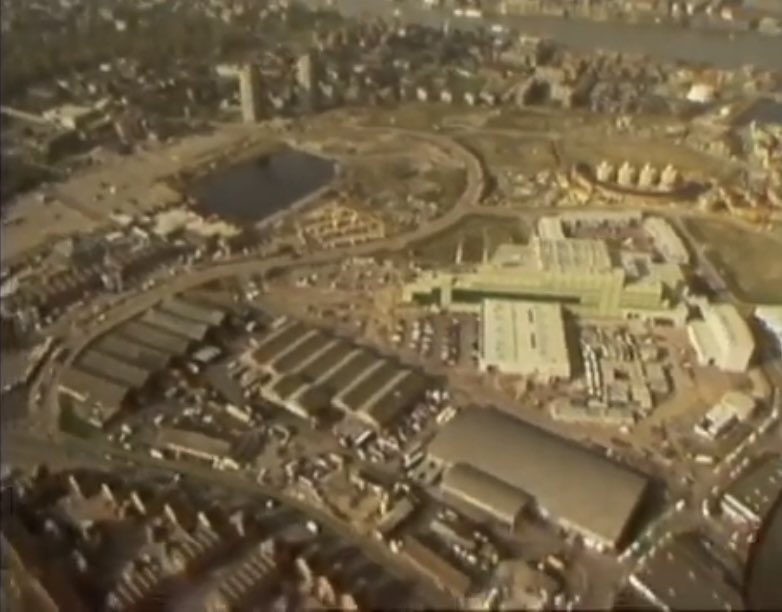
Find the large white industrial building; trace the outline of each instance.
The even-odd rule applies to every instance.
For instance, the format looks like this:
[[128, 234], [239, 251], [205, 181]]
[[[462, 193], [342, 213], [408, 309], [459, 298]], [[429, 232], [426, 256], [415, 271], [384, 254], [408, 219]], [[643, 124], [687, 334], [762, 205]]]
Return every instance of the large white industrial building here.
[[697, 354], [699, 364], [705, 366], [714, 366], [726, 372], [743, 372], [747, 370], [755, 349], [754, 339], [747, 323], [735, 307], [730, 304], [704, 304], [699, 307], [704, 318], [689, 322], [687, 329], [690, 341]]
[[690, 255], [684, 243], [669, 222], [665, 219], [658, 217], [649, 217], [643, 221], [643, 227], [653, 240], [656, 248], [665, 260], [669, 262], [681, 265], [687, 265], [690, 261]]
[[616, 263], [604, 241], [583, 239], [545, 239], [535, 236], [528, 245], [504, 244], [498, 246], [490, 261], [466, 271], [454, 273], [425, 272], [403, 288], [403, 301], [425, 304], [436, 304], [445, 309], [478, 313], [485, 298], [558, 303], [578, 316], [606, 318], [624, 317], [663, 318], [683, 324], [686, 317], [686, 311], [678, 297], [685, 282], [680, 266], [669, 263], [656, 263], [647, 255], [634, 253], [632, 258], [625, 257]]
[[493, 367], [504, 373], [539, 376], [544, 379], [568, 379], [571, 375], [571, 364], [567, 343], [562, 308], [560, 304], [491, 299], [483, 300], [481, 319], [481, 343], [480, 366], [483, 370]]
[[581, 535], [586, 543], [597, 548], [614, 548], [621, 544], [643, 500], [648, 484], [646, 477], [597, 453], [529, 423], [492, 409], [470, 409], [461, 412], [438, 432], [428, 449], [428, 462], [444, 471], [443, 484], [444, 493], [494, 517], [510, 527], [514, 526], [521, 513], [529, 507], [563, 527]]

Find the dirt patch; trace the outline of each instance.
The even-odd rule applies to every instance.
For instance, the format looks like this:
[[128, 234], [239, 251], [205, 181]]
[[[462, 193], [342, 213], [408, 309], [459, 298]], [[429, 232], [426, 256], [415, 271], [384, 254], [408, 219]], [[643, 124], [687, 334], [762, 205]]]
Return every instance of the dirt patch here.
[[525, 243], [532, 232], [529, 227], [522, 219], [516, 220], [475, 215], [468, 217], [445, 231], [430, 237], [424, 242], [415, 243], [411, 248], [415, 257], [423, 262], [440, 265], [459, 263], [478, 263], [492, 254], [498, 245], [505, 243]]
[[692, 219], [686, 221], [688, 229], [696, 239], [708, 246], [708, 255], [717, 269], [741, 299], [748, 302], [763, 303], [775, 303], [782, 302], [782, 244], [772, 236], [745, 230], [720, 220]]

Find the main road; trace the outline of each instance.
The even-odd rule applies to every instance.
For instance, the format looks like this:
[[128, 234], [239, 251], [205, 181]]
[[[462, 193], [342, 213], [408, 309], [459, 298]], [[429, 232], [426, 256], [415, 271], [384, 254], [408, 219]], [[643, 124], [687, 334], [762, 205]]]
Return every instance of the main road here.
[[[412, 138], [418, 138], [433, 143], [461, 161], [466, 173], [466, 186], [453, 207], [441, 216], [406, 233], [382, 240], [310, 254], [300, 257], [288, 255], [261, 258], [253, 256], [206, 264], [180, 273], [146, 291], [122, 295], [100, 321], [89, 313], [90, 320], [81, 322], [78, 317], [73, 318], [71, 327], [62, 331], [61, 337], [68, 352], [64, 365], [68, 366], [95, 338], [123, 322], [139, 315], [166, 297], [222, 278], [250, 275], [262, 275], [274, 270], [296, 265], [314, 265], [328, 263], [350, 258], [372, 255], [381, 252], [402, 250], [413, 244], [445, 230], [478, 208], [478, 204], [485, 190], [485, 177], [481, 163], [472, 153], [450, 138], [441, 135], [397, 128], [361, 127], [363, 131], [391, 132]], [[30, 414], [34, 428], [54, 434], [58, 429], [57, 380], [61, 368], [41, 367], [41, 374], [30, 383]], [[38, 404], [34, 403], [42, 383], [52, 373], [44, 399]]]

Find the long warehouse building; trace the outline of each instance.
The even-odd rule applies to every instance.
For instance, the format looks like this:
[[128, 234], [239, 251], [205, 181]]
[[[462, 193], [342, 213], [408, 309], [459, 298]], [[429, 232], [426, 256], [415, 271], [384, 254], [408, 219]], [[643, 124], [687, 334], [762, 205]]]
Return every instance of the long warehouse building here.
[[[487, 409], [465, 410], [442, 428], [429, 447], [429, 459], [434, 464], [446, 469], [461, 464], [474, 468], [464, 492], [465, 499], [478, 494], [481, 498], [473, 501], [476, 506], [498, 506], [498, 512], [510, 517], [513, 513], [507, 509], [515, 497], [508, 494], [508, 486], [533, 499], [540, 512], [555, 520], [563, 527], [577, 532], [596, 548], [614, 548], [619, 545], [643, 498], [648, 485], [648, 479], [625, 467], [557, 435], [498, 411]], [[486, 474], [487, 485], [482, 489], [474, 485], [474, 470]], [[515, 498], [520, 513], [526, 502], [526, 497], [520, 494]], [[450, 478], [450, 494], [459, 493], [454, 488], [462, 479]], [[492, 484], [495, 480], [505, 486]]]
[[557, 304], [492, 299], [484, 300], [480, 319], [481, 333], [480, 367], [484, 370], [493, 367], [504, 373], [524, 375], [536, 375], [546, 379], [569, 379], [571, 375], [571, 361], [566, 338], [565, 325], [561, 306]]
[[559, 303], [578, 316], [606, 318], [637, 316], [645, 319], [660, 318], [683, 324], [688, 311], [677, 296], [684, 286], [684, 279], [680, 266], [668, 263], [656, 263], [648, 256], [635, 255], [616, 265], [604, 241], [582, 239], [543, 239], [535, 236], [527, 245], [507, 244], [499, 245], [489, 262], [476, 265], [467, 271], [452, 273], [426, 271], [403, 289], [403, 301], [438, 305], [447, 310], [479, 313], [484, 299], [496, 299]]

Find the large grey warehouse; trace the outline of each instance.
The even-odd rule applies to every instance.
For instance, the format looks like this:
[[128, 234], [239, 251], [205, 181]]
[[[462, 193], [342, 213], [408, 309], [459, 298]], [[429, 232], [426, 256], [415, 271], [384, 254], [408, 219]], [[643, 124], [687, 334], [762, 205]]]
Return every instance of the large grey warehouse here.
[[[580, 533], [591, 545], [604, 548], [615, 548], [620, 542], [643, 497], [648, 484], [647, 479], [625, 467], [559, 436], [495, 410], [472, 409], [464, 411], [443, 427], [429, 447], [429, 460], [447, 469], [455, 469], [460, 473], [455, 479], [446, 471], [443, 484], [449, 494], [460, 496], [478, 508], [498, 508], [493, 514], [511, 525], [526, 504], [525, 494], [532, 498], [542, 514], [547, 515], [564, 527]], [[484, 486], [476, 486], [476, 473], [486, 475]], [[509, 495], [510, 488], [519, 491], [517, 496]], [[470, 466], [468, 477], [463, 466]], [[516, 512], [508, 507], [516, 503]]]

